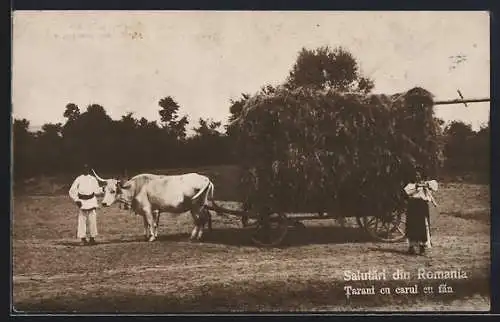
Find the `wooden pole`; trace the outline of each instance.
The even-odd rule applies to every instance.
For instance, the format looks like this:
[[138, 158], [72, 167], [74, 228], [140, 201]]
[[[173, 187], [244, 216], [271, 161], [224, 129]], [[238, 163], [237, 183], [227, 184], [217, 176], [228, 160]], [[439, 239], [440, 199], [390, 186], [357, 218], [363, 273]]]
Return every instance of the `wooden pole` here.
[[[458, 88], [457, 91], [461, 99], [464, 100], [464, 98], [460, 90]], [[465, 107], [468, 107], [466, 102], [464, 102]]]
[[440, 105], [459, 104], [469, 103], [482, 102], [490, 102], [490, 98], [483, 98], [479, 99], [458, 99], [452, 100], [436, 101], [435, 100], [434, 105]]

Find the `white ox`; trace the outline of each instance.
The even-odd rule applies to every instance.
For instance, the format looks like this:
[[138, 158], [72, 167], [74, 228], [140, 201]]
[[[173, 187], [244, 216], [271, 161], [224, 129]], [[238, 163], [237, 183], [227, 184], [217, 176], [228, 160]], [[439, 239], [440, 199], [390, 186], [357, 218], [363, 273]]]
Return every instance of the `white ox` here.
[[205, 224], [209, 222], [209, 230], [211, 226], [210, 214], [205, 208], [209, 200], [213, 201], [214, 185], [208, 177], [195, 173], [167, 176], [148, 174], [140, 174], [123, 183], [115, 179], [102, 179], [94, 172], [99, 181], [105, 183], [104, 196], [102, 203], [104, 207], [111, 206], [116, 200], [129, 207], [137, 214], [143, 216], [145, 228], [145, 234], [149, 241], [153, 241], [157, 238], [160, 213], [165, 212], [172, 214], [180, 214], [189, 211], [193, 217], [194, 226], [190, 238], [192, 240], [201, 240]]
[[[111, 206], [115, 201], [115, 200], [120, 202], [120, 208], [122, 204], [125, 210], [131, 208], [131, 203], [126, 200], [122, 200], [121, 195], [117, 193], [121, 188], [120, 180], [112, 179], [104, 179], [98, 176], [96, 172], [92, 170], [93, 173], [100, 183], [104, 185], [103, 190], [104, 198], [103, 196], [102, 205], [106, 207]], [[136, 196], [145, 184], [154, 179], [161, 178], [165, 175], [158, 175], [146, 173], [147, 174], [140, 174], [135, 176], [129, 180], [130, 187], [128, 190], [128, 195]], [[149, 226], [145, 216], [143, 216], [145, 238], [149, 240]], [[155, 230], [156, 233], [159, 222], [159, 212], [156, 210], [153, 211]], [[140, 213], [134, 212], [138, 215]]]

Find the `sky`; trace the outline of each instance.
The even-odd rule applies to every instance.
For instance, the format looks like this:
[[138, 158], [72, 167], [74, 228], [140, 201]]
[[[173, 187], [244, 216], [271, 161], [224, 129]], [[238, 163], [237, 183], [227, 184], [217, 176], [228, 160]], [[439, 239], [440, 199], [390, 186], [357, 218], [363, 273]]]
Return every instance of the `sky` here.
[[[444, 11], [434, 12], [416, 12], [262, 11], [101, 11], [18, 11], [13, 13], [12, 101], [14, 118], [27, 118], [34, 127], [47, 123], [64, 122], [63, 112], [67, 103], [76, 103], [82, 111], [91, 103], [101, 104], [114, 120], [131, 111], [136, 116], [158, 121], [158, 100], [171, 95], [181, 106], [179, 114], [188, 115], [190, 128], [196, 125], [199, 117], [225, 122], [229, 114], [230, 99], [238, 99], [243, 92], [256, 93], [265, 84], [277, 85], [284, 82], [302, 47], [313, 49], [321, 46], [344, 47], [357, 58], [362, 73], [375, 80], [374, 92], [389, 94], [406, 91], [419, 85], [435, 95], [435, 100], [458, 99], [457, 88], [467, 98], [490, 98], [489, 12]], [[471, 124], [475, 131], [489, 120], [490, 103], [471, 103], [466, 108], [463, 104], [435, 106], [435, 114], [447, 122], [456, 120]]]

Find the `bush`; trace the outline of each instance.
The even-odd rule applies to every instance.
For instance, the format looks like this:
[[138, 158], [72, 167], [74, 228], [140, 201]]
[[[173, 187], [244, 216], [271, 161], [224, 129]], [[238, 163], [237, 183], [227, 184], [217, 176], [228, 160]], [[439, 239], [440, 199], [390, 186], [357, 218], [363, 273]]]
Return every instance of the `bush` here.
[[415, 88], [405, 93], [390, 96], [382, 95], [343, 94], [332, 90], [321, 91], [305, 88], [289, 89], [279, 88], [272, 94], [259, 93], [250, 98], [244, 106], [240, 117], [232, 124], [239, 154], [239, 162], [243, 169], [241, 181], [241, 192], [245, 197], [246, 207], [263, 212], [275, 211], [292, 212], [312, 212], [339, 209], [358, 215], [366, 213], [382, 215], [390, 212], [403, 203], [402, 189], [408, 181], [413, 180], [416, 167], [421, 167], [424, 176], [435, 177], [439, 166], [439, 125], [434, 117], [432, 95], [424, 89]]

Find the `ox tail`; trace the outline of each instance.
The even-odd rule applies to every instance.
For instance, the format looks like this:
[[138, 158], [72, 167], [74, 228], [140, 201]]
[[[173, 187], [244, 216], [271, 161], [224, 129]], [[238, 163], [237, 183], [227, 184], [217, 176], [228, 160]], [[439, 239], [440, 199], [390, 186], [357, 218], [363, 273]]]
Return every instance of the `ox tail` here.
[[194, 200], [201, 196], [204, 192], [205, 194], [206, 192], [205, 199], [207, 198], [206, 195], [209, 194], [211, 189], [213, 190], [213, 185], [210, 180], [209, 178], [207, 184], [204, 188], [199, 190], [192, 198]]
[[209, 200], [213, 202], [214, 202], [214, 186], [212, 182], [210, 180], [209, 182], [207, 194], [205, 199], [205, 203], [206, 205]]
[[207, 205], [209, 201], [212, 201], [213, 204], [214, 200], [213, 201], [214, 194], [214, 186], [210, 179], [208, 182], [205, 188], [200, 190], [196, 195], [191, 198], [194, 200], [203, 195], [204, 200], [203, 204], [206, 205]]
[[211, 202], [213, 209], [217, 211], [220, 215], [220, 211], [217, 210], [222, 209], [222, 207], [218, 205], [215, 201], [214, 196], [214, 186], [212, 182], [210, 181], [208, 186], [208, 190], [205, 199], [205, 206], [208, 206], [208, 202]]

